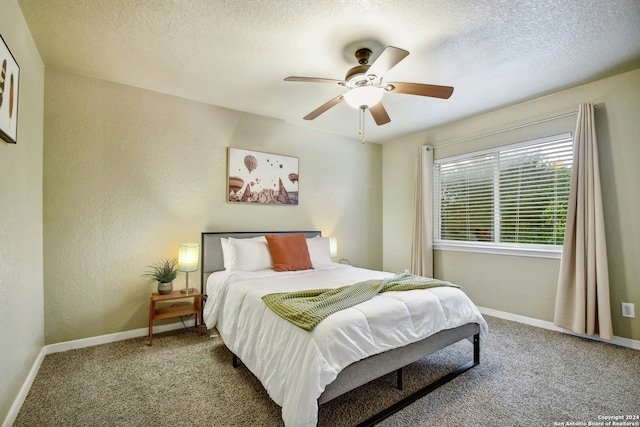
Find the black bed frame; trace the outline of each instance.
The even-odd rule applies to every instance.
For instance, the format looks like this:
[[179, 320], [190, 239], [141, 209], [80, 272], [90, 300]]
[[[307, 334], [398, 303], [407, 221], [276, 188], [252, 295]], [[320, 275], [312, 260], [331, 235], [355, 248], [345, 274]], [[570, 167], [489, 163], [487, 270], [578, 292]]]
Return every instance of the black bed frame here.
[[[339, 373], [335, 381], [329, 384], [318, 400], [319, 405], [325, 403], [335, 398], [386, 374], [396, 371], [396, 388], [403, 390], [403, 367], [415, 362], [439, 350], [464, 339], [469, 339], [473, 344], [473, 359], [387, 408], [358, 425], [358, 427], [372, 426], [404, 408], [442, 386], [480, 363], [480, 326], [474, 322], [451, 329], [441, 331], [420, 341], [363, 359], [348, 366]], [[203, 232], [201, 242], [201, 292], [206, 300], [204, 285], [209, 274], [215, 271], [223, 270], [222, 253], [219, 239], [223, 237], [248, 238], [268, 234], [277, 234], [282, 235], [304, 233], [308, 238], [322, 235], [319, 231], [280, 231], [278, 232]], [[232, 364], [234, 368], [239, 367], [239, 359], [232, 352]]]
[[[473, 335], [473, 360], [466, 363], [460, 366], [453, 371], [427, 385], [389, 407], [357, 425], [359, 427], [366, 427], [373, 426], [390, 416], [403, 409], [442, 386], [446, 384], [457, 377], [480, 363], [480, 333]], [[397, 369], [396, 387], [402, 391], [402, 368]]]

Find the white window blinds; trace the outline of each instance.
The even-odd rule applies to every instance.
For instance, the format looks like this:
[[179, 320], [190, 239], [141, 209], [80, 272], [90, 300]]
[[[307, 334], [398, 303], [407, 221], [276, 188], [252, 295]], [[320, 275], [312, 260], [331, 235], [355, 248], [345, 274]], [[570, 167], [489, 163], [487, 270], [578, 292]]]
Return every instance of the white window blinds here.
[[492, 244], [513, 246], [526, 245], [562, 245], [563, 240], [572, 166], [572, 134], [565, 134], [434, 161], [434, 241], [456, 241], [482, 245]]

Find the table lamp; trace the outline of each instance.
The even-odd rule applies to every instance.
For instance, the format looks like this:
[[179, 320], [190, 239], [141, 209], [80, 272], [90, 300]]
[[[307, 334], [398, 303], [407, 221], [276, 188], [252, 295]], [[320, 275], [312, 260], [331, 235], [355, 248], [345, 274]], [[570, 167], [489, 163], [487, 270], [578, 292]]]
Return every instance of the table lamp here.
[[329, 237], [330, 251], [330, 257], [333, 258], [337, 257], [337, 239], [334, 237]]
[[189, 285], [188, 273], [198, 270], [199, 260], [199, 253], [200, 245], [196, 243], [183, 243], [179, 245], [178, 264], [178, 270], [186, 273], [186, 287], [180, 292], [188, 294], [195, 291], [195, 288], [190, 288]]

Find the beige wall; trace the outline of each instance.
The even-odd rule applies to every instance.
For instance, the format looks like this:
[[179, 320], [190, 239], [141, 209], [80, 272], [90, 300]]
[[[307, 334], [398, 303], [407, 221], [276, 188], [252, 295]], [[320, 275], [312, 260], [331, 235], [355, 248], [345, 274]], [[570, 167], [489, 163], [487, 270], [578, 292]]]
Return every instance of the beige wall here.
[[20, 80], [18, 103], [18, 142], [15, 146], [0, 140], [0, 422], [6, 418], [11, 406], [41, 350], [44, 342], [43, 297], [42, 188], [42, 175], [44, 67], [18, 6], [15, 0], [0, 0], [0, 33], [14, 56], [20, 68]]
[[[147, 326], [149, 293], [155, 288], [140, 277], [148, 265], [166, 257], [176, 257], [179, 242], [199, 242], [201, 231], [305, 230], [316, 229], [338, 238], [339, 256], [349, 258], [353, 264], [378, 269], [382, 266], [381, 231], [381, 146], [372, 144], [362, 145], [359, 141], [319, 132], [273, 119], [254, 116], [157, 93], [59, 71], [46, 69], [44, 176], [44, 255], [46, 344], [141, 328]], [[300, 201], [299, 206], [264, 206], [226, 203], [226, 151], [228, 146], [299, 157]], [[175, 288], [183, 288], [185, 277], [182, 273], [174, 283]], [[199, 273], [190, 274], [190, 282], [199, 286]]]
[[[640, 69], [630, 72], [416, 134], [383, 145], [383, 214], [384, 270], [399, 271], [409, 267], [413, 201], [414, 163], [417, 147], [424, 144], [435, 146], [435, 159], [489, 147], [574, 130], [576, 116], [543, 123], [494, 136], [436, 148], [440, 145], [573, 111], [583, 102], [598, 104], [596, 119], [610, 274], [611, 298], [614, 332], [616, 336], [640, 340], [640, 316], [630, 319], [621, 317], [621, 302], [633, 302], [640, 309], [640, 244], [640, 223], [637, 216], [640, 211], [640, 146], [638, 138], [640, 134]], [[434, 260], [435, 276], [461, 284], [476, 304], [480, 306], [552, 322], [559, 260], [445, 251], [435, 251]]]

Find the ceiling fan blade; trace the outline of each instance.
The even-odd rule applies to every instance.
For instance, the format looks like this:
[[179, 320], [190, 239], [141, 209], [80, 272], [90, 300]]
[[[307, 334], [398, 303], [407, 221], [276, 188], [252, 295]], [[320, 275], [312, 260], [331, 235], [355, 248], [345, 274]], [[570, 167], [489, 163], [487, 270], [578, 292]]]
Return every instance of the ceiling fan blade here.
[[332, 99], [319, 107], [304, 117], [302, 118], [305, 120], [313, 120], [321, 114], [338, 104], [343, 100], [343, 96], [341, 95], [337, 97]]
[[378, 102], [378, 103], [371, 107], [369, 109], [377, 125], [383, 125], [390, 122], [390, 119], [388, 115], [386, 110], [383, 105], [382, 102]]
[[388, 46], [380, 55], [368, 69], [367, 74], [373, 74], [381, 78], [383, 75], [407, 56], [410, 55], [408, 51], [392, 46]]
[[392, 93], [410, 94], [415, 95], [433, 97], [447, 99], [452, 95], [454, 88], [449, 86], [443, 86], [424, 84], [400, 82], [394, 82], [392, 83], [388, 83], [385, 89], [386, 90]]
[[345, 82], [340, 80], [332, 79], [321, 78], [309, 77], [305, 77], [292, 76], [285, 78], [284, 81], [292, 81], [305, 82], [324, 83], [335, 84], [344, 86]]

